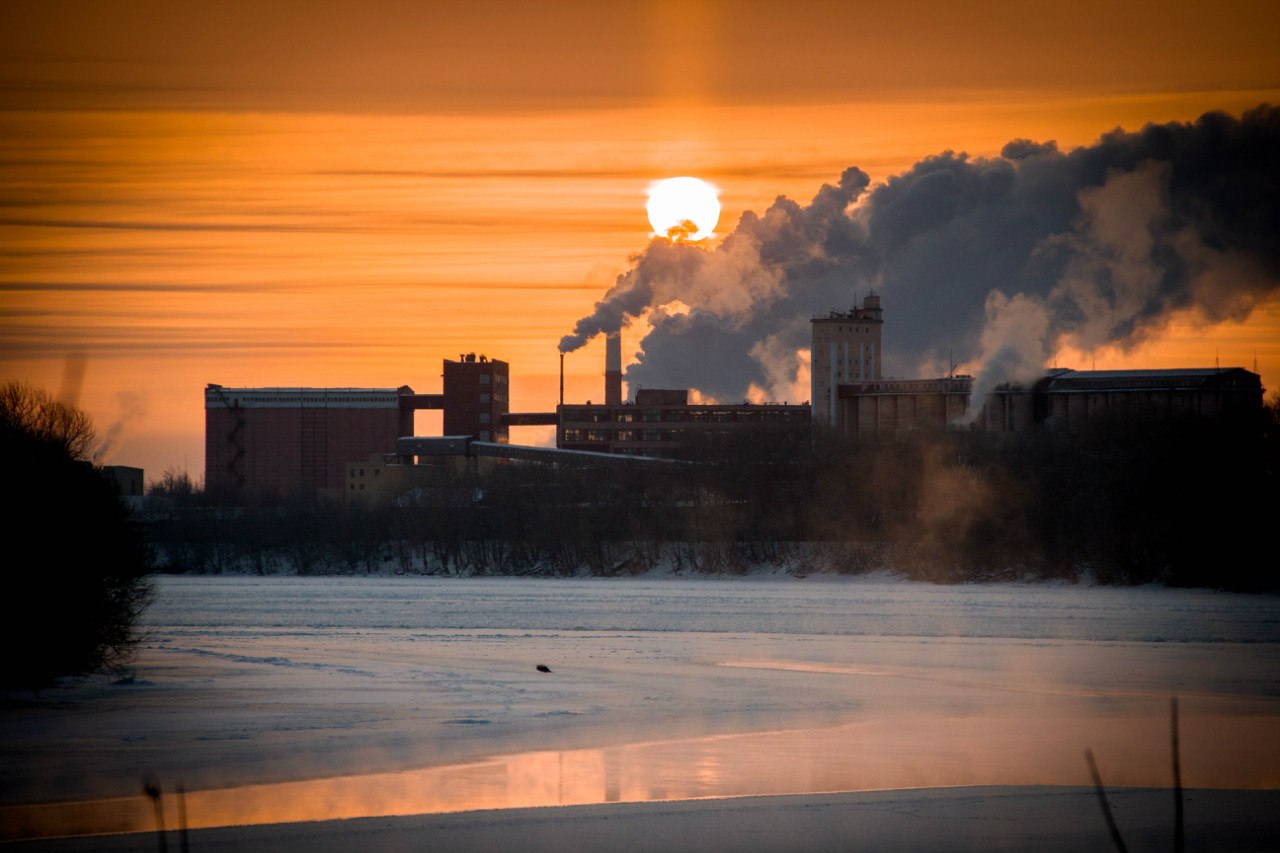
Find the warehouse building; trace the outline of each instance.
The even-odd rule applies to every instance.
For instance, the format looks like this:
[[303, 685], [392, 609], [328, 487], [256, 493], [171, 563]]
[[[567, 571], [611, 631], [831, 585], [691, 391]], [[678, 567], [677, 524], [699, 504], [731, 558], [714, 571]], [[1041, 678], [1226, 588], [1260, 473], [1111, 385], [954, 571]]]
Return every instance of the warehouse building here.
[[226, 387], [210, 383], [205, 390], [206, 432], [206, 489], [230, 502], [272, 496], [287, 498], [325, 494], [337, 497], [350, 487], [349, 463], [379, 454], [394, 454], [399, 438], [414, 434], [414, 412], [442, 408], [445, 431], [499, 443], [507, 442], [506, 416], [509, 396], [509, 364], [472, 353], [442, 363], [443, 394], [417, 394], [407, 385], [391, 388]]

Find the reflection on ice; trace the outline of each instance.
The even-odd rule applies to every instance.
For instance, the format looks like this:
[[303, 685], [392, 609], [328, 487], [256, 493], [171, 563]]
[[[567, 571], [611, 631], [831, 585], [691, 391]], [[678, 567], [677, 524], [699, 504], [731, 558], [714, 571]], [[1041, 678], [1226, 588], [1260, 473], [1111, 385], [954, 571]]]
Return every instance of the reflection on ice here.
[[[1089, 784], [1083, 749], [1092, 745], [1110, 785], [1169, 786], [1167, 703], [1151, 702], [1150, 713], [1109, 718], [1067, 710], [1012, 722], [990, 713], [942, 719], [935, 714], [825, 728], [710, 736], [588, 749], [528, 752], [459, 765], [187, 792], [187, 816], [193, 828], [530, 807], [961, 785]], [[1271, 715], [1221, 717], [1191, 712], [1183, 714], [1184, 782], [1191, 787], [1280, 788], [1280, 761], [1272, 748], [1256, 748], [1269, 742], [1278, 722]], [[0, 809], [6, 838], [152, 830], [155, 819], [144, 797]]]

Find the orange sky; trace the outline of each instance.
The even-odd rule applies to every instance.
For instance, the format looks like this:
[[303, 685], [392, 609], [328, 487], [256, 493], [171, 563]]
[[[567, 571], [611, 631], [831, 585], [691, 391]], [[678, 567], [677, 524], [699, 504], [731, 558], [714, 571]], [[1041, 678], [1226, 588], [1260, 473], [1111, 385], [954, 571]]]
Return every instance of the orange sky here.
[[[1031, 8], [1026, 4], [793, 4], [753, 3], [513, 4], [331, 3], [64, 3], [15, 1], [0, 9], [0, 374], [77, 394], [102, 431], [122, 427], [108, 461], [144, 466], [152, 478], [168, 466], [203, 472], [203, 385], [230, 385], [400, 385], [438, 391], [440, 359], [473, 350], [512, 362], [512, 409], [542, 411], [555, 403], [557, 343], [648, 242], [644, 187], [655, 178], [691, 173], [714, 181], [722, 190], [721, 232], [782, 193], [804, 202], [851, 164], [882, 180], [945, 148], [992, 156], [1011, 138], [1056, 139], [1062, 149], [1093, 142], [1103, 131], [1280, 101], [1280, 8], [1272, 3], [1128, 4], [1122, 14], [1099, 2]], [[1135, 353], [1062, 354], [1077, 367], [1257, 364], [1269, 389], [1280, 386], [1280, 306], [1272, 302], [1241, 324], [1200, 329], [1187, 318]], [[595, 343], [567, 358], [569, 399], [599, 397], [602, 354]]]

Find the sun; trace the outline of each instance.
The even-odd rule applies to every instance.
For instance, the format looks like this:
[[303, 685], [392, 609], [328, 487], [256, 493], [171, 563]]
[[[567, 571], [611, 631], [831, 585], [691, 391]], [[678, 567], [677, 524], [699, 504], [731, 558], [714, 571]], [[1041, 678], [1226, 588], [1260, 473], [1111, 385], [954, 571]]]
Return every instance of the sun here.
[[699, 241], [711, 236], [719, 218], [721, 209], [717, 187], [703, 180], [692, 177], [676, 177], [654, 182], [649, 185], [646, 207], [649, 220], [656, 234], [676, 242]]

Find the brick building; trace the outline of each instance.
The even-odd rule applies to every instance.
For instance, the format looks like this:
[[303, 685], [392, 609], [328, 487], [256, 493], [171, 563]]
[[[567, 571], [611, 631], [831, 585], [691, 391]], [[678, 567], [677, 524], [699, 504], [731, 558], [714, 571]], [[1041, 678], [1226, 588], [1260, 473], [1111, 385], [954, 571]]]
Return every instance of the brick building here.
[[400, 399], [413, 393], [407, 385], [400, 388], [229, 388], [210, 383], [205, 390], [206, 430], [206, 487], [211, 493], [238, 500], [249, 494], [288, 497], [314, 494], [325, 490], [340, 491], [346, 484], [346, 464], [353, 459], [366, 459], [372, 453], [393, 450], [399, 436], [413, 433], [413, 409]]
[[508, 429], [503, 417], [509, 410], [509, 366], [507, 362], [488, 358], [484, 355], [464, 354], [456, 361], [445, 361], [443, 365], [443, 434], [454, 436], [472, 436], [481, 441], [508, 442]]
[[236, 502], [250, 496], [298, 497], [327, 493], [335, 496], [349, 488], [349, 463], [361, 463], [379, 454], [395, 454], [398, 438], [414, 435], [414, 412], [421, 409], [443, 409], [443, 429], [446, 434], [505, 444], [508, 434], [509, 364], [472, 353], [443, 363], [443, 393], [416, 394], [407, 384], [396, 388], [304, 388], [294, 387], [232, 388], [210, 383], [205, 390], [206, 430], [206, 488], [213, 494]]

